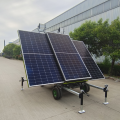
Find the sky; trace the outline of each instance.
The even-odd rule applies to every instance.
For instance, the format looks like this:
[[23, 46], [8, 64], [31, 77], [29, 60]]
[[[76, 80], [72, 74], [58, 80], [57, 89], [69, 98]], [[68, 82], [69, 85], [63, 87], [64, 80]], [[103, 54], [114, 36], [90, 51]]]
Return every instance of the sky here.
[[22, 30], [31, 31], [37, 27], [39, 23], [43, 24], [54, 18], [64, 12], [85, 0], [0, 0], [0, 53], [3, 49], [4, 47], [4, 39], [7, 45], [10, 41], [11, 42], [15, 41], [18, 37], [17, 30]]

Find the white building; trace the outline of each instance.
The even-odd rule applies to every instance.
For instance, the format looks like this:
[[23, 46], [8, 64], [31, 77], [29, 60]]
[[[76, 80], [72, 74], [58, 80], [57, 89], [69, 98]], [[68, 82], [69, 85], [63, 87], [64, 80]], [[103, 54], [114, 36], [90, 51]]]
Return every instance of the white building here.
[[[46, 23], [42, 24], [39, 24], [39, 28], [34, 29], [33, 31], [35, 32], [39, 32], [44, 30], [46, 32], [57, 32], [60, 27], [60, 32], [63, 34], [69, 34], [69, 32], [75, 30], [73, 29], [77, 28], [83, 23], [87, 20], [96, 21], [96, 22], [101, 18], [102, 18], [104, 22], [107, 19], [109, 19], [109, 23], [118, 17], [120, 17], [120, 0], [86, 0], [81, 3], [68, 10], [54, 18]], [[100, 59], [96, 59], [97, 62], [100, 62], [102, 58]], [[15, 43], [16, 41], [12, 42]], [[18, 42], [17, 44], [19, 44]]]
[[[51, 32], [55, 32], [57, 31], [59, 27], [64, 29], [64, 34], [69, 34], [69, 32], [74, 30], [74, 29], [78, 27], [87, 20], [95, 21], [97, 22], [101, 17], [104, 20], [109, 19], [109, 23], [115, 19], [119, 16], [120, 18], [120, 0], [86, 0], [72, 8], [67, 11], [56, 17], [44, 24], [44, 27], [45, 31]], [[38, 32], [38, 28], [37, 28], [32, 31]], [[43, 28], [43, 23], [42, 25], [42, 30]], [[63, 32], [62, 30], [61, 32]]]

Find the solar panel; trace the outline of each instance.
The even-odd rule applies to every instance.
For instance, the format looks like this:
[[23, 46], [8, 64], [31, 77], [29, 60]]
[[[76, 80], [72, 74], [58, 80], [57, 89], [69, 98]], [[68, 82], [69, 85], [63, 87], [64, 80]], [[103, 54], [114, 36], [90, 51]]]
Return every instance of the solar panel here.
[[87, 69], [82, 60], [79, 54], [74, 46], [73, 42], [71, 40], [68, 35], [65, 35], [53, 33], [47, 33], [49, 40], [53, 49], [55, 55], [60, 67], [65, 80], [65, 81], [76, 80], [86, 79], [91, 78], [91, 77], [88, 70]]
[[49, 43], [49, 41], [46, 34], [36, 33], [24, 31], [18, 31], [19, 37], [21, 44], [22, 52], [24, 60], [25, 67], [28, 81], [28, 85], [31, 86], [35, 86], [48, 84], [63, 83], [63, 78], [57, 62], [53, 52]]
[[54, 50], [57, 54], [57, 52], [70, 53], [76, 53], [77, 55], [77, 52], [73, 44], [68, 35], [65, 35], [53, 33], [48, 33], [48, 38], [49, 36], [50, 42], [51, 42], [53, 47], [54, 47]]
[[77, 41], [73, 40], [73, 42], [78, 51], [82, 58], [84, 62], [92, 77], [92, 79], [102, 79], [103, 78], [104, 80], [104, 76], [99, 68], [91, 56], [91, 55], [85, 45], [82, 41]]
[[52, 49], [50, 46], [47, 36], [44, 34], [31, 32], [23, 31], [19, 31], [20, 38], [23, 51], [23, 53], [36, 53], [49, 54], [53, 54]]

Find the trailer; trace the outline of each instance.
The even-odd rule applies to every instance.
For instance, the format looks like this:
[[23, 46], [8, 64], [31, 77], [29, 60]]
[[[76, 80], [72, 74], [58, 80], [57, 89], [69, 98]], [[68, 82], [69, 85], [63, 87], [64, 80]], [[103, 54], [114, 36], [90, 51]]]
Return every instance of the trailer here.
[[[88, 96], [89, 98], [89, 96], [88, 92], [90, 91], [90, 87], [93, 87], [97, 89], [102, 90], [105, 94], [105, 101], [102, 103], [105, 105], [109, 104], [109, 102], [107, 102], [107, 95], [108, 89], [108, 85], [103, 86], [105, 87], [100, 87], [95, 85], [89, 84], [86, 82], [89, 80], [84, 80], [84, 81], [68, 82], [66, 82], [62, 84], [55, 84], [52, 90], [52, 94], [54, 99], [56, 100], [60, 100], [62, 98], [62, 94], [63, 90], [65, 90], [77, 96], [78, 96], [78, 97], [80, 100], [80, 111], [77, 112], [81, 114], [86, 112], [85, 111], [83, 108], [83, 94]], [[23, 77], [20, 78], [22, 79], [18, 81], [21, 82], [21, 89], [23, 92], [23, 85], [24, 81], [28, 81], [23, 79], [25, 78]], [[80, 92], [77, 92], [73, 90], [71, 90], [75, 88], [80, 88]], [[44, 85], [40, 86], [43, 87], [43, 86]]]
[[[62, 91], [63, 89], [78, 96], [81, 102], [80, 101], [81, 108], [79, 112], [79, 113], [83, 113], [86, 111], [84, 110], [83, 109], [83, 94], [89, 96], [88, 92], [90, 91], [90, 87], [93, 87], [104, 91], [105, 93], [105, 100], [104, 105], [108, 104], [107, 100], [108, 84], [103, 87], [101, 87], [89, 84], [86, 82], [89, 80], [105, 79], [105, 78], [101, 71], [93, 59], [90, 53], [83, 42], [82, 41], [78, 41], [76, 40], [72, 41], [68, 35], [66, 35], [55, 33], [37, 33], [19, 30], [18, 32], [19, 38], [21, 44], [21, 48], [23, 57], [23, 61], [26, 75], [26, 80], [22, 77], [20, 81], [21, 81], [22, 91], [23, 89], [23, 85], [24, 81], [27, 81], [28, 85], [28, 87], [39, 86], [43, 87], [45, 85], [53, 84], [54, 86], [52, 90], [52, 94], [55, 100], [59, 100], [62, 96]], [[74, 88], [80, 88], [80, 92], [79, 93], [71, 89], [73, 89]]]

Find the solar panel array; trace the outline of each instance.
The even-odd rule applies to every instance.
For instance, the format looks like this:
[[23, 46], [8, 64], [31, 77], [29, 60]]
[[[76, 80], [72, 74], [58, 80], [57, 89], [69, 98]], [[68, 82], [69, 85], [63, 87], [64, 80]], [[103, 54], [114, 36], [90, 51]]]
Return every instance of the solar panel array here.
[[28, 82], [30, 87], [31, 86], [43, 85], [46, 84], [61, 83], [63, 82], [63, 78], [60, 70], [54, 55], [51, 47], [49, 43], [49, 41], [46, 34], [37, 33], [22, 31], [18, 31], [19, 36], [21, 44], [22, 50], [22, 52], [24, 60], [27, 76]]
[[85, 46], [85, 44], [81, 41], [76, 41], [74, 40], [73, 42], [78, 51], [84, 62], [92, 77], [92, 79], [101, 79], [105, 77], [103, 75], [99, 68], [95, 62], [92, 58], [89, 52]]
[[93, 79], [104, 78], [104, 77], [100, 70], [92, 58], [89, 52], [85, 46], [83, 42], [73, 41], [72, 42], [68, 35], [57, 34], [55, 33], [48, 33], [46, 34], [38, 33], [23, 31], [19, 30], [18, 33], [21, 44], [22, 51], [24, 62], [26, 72], [29, 86], [34, 86], [50, 84], [61, 83], [68, 81], [88, 79], [92, 78]]
[[53, 49], [55, 55], [60, 67], [64, 77], [65, 81], [75, 80], [79, 80], [84, 79], [91, 78], [91, 77], [82, 60], [73, 43], [69, 37], [68, 35], [65, 35], [53, 33], [47, 33], [49, 40]]

